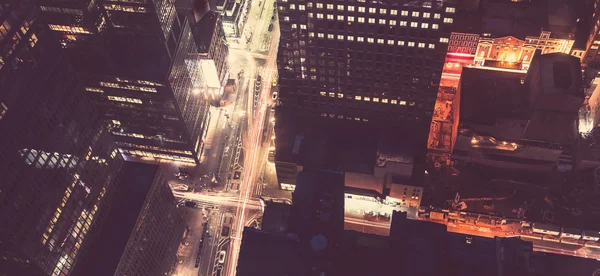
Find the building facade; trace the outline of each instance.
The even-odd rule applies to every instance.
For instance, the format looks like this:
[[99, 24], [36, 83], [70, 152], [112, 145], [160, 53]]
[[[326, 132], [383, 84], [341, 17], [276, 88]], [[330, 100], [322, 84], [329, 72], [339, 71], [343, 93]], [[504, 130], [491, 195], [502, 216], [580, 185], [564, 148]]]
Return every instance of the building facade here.
[[229, 78], [228, 61], [229, 51], [225, 34], [223, 27], [222, 16], [217, 12], [209, 11], [194, 25], [194, 36], [198, 50], [198, 55], [201, 59], [203, 73], [207, 81], [207, 86], [213, 99], [221, 99], [223, 92]]
[[71, 62], [86, 84], [84, 92], [93, 98], [104, 116], [105, 120], [114, 127], [112, 133], [119, 146], [121, 153], [147, 159], [163, 159], [193, 163], [199, 161], [203, 147], [203, 136], [207, 129], [208, 97], [202, 85], [202, 72], [194, 55], [197, 51], [191, 32], [191, 27], [184, 14], [178, 14], [172, 1], [138, 1], [126, 4], [107, 1], [80, 1], [76, 2], [42, 2], [42, 20], [48, 25], [67, 53]]
[[380, 1], [376, 3], [361, 1], [313, 1], [279, 0], [278, 7], [281, 35], [278, 62], [280, 93], [280, 103], [287, 109], [296, 108], [308, 113], [338, 119], [386, 124], [413, 122], [428, 124], [431, 118], [455, 11], [453, 1]]
[[158, 165], [130, 162], [125, 162], [123, 166], [123, 172], [121, 180], [123, 188], [114, 202], [114, 207], [107, 216], [107, 227], [103, 228], [99, 235], [100, 239], [90, 246], [94, 253], [81, 261], [72, 275], [98, 276], [113, 275], [171, 275], [173, 268], [177, 261], [177, 251], [186, 232], [186, 224], [176, 206], [173, 194]]
[[50, 27], [40, 21], [40, 10], [22, 1], [17, 4], [0, 4], [0, 71], [0, 180], [0, 257], [3, 261], [0, 270], [1, 275], [37, 275], [36, 272], [22, 270], [21, 264], [27, 264], [43, 275], [69, 275], [81, 257], [89, 253], [89, 244], [98, 237], [98, 231], [104, 222], [118, 188], [119, 173], [123, 161], [110, 135], [110, 131], [87, 97], [82, 92], [84, 85], [77, 77], [60, 45], [52, 36]]

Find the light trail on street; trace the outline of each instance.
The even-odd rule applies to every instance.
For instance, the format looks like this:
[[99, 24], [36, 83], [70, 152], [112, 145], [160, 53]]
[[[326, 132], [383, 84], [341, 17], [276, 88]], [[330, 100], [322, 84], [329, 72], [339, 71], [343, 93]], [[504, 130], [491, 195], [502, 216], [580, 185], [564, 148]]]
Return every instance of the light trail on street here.
[[[174, 196], [196, 201], [218, 205], [237, 207], [240, 202], [240, 198], [233, 196], [211, 195], [207, 195], [191, 193], [183, 193], [173, 191]], [[246, 203], [248, 206], [248, 208], [257, 209], [261, 207], [259, 200], [249, 199]]]

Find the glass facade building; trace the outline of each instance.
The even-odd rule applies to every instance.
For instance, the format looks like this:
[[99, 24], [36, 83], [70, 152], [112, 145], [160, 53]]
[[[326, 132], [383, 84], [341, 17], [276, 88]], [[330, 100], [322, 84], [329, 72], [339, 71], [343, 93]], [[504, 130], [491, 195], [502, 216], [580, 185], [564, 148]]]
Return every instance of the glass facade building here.
[[330, 118], [383, 124], [387, 126], [413, 122], [425, 126], [430, 122], [439, 85], [455, 10], [453, 1], [397, 0], [372, 1], [350, 0], [278, 0], [278, 9], [281, 33], [278, 61], [280, 96], [281, 104], [287, 108], [296, 108], [312, 114]]
[[77, 77], [61, 47], [51, 35], [52, 27], [41, 23], [38, 16], [41, 9], [23, 4], [0, 4], [0, 103], [0, 275], [68, 275], [81, 257], [89, 253], [87, 249], [105, 220], [112, 198], [118, 188], [119, 173], [123, 162], [106, 125], [89, 100], [81, 91], [85, 86]]
[[124, 162], [121, 183], [123, 188], [113, 203], [114, 208], [109, 212], [106, 224], [112, 226], [103, 228], [99, 235], [99, 239], [91, 245], [91, 249], [94, 253], [81, 261], [76, 268], [73, 275], [92, 276], [119, 275], [139, 276], [156, 275], [171, 275], [172, 270], [177, 261], [177, 252], [187, 227], [175, 203], [175, 199], [158, 165], [130, 162]]
[[112, 134], [123, 154], [152, 159], [162, 159], [192, 163], [198, 162], [203, 148], [202, 136], [207, 131], [208, 97], [202, 89], [194, 89], [194, 81], [199, 78], [198, 73], [187, 69], [185, 60], [193, 57], [197, 50], [193, 40], [189, 23], [184, 14], [178, 14], [172, 0], [109, 1], [90, 0], [73, 2], [55, 1], [44, 1], [41, 7], [43, 20], [50, 26], [56, 39], [60, 41], [76, 71], [84, 81], [85, 87], [81, 92], [93, 98], [105, 119], [113, 128]]

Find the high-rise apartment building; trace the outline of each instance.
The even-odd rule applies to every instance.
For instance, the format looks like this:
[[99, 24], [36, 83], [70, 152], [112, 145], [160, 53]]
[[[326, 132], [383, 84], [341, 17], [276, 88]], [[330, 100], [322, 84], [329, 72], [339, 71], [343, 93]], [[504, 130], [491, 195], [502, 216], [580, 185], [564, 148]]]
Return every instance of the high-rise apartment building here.
[[278, 63], [281, 105], [287, 109], [296, 108], [325, 117], [356, 121], [367, 121], [373, 124], [396, 125], [411, 122], [426, 125], [430, 123], [455, 12], [454, 1], [447, 0], [429, 1], [420, 0], [349, 1], [318, 0], [314, 1], [292, 0], [278, 0], [278, 6], [281, 34]]
[[41, 17], [65, 49], [71, 62], [86, 84], [81, 93], [88, 93], [95, 101], [105, 119], [113, 125], [112, 133], [122, 154], [144, 158], [151, 158], [190, 162], [198, 162], [203, 148], [203, 137], [206, 133], [208, 120], [208, 102], [197, 57], [192, 54], [197, 52], [189, 23], [184, 14], [178, 14], [173, 1], [132, 1], [122, 2], [89, 0], [85, 1], [40, 1]]
[[98, 228], [102, 226], [118, 186], [119, 172], [123, 161], [105, 124], [90, 101], [81, 91], [84, 86], [75, 74], [59, 44], [52, 36], [49, 27], [39, 21], [39, 10], [20, 1], [10, 4], [0, 4], [0, 83], [0, 275], [68, 275], [81, 257], [89, 253], [88, 246], [97, 236]]

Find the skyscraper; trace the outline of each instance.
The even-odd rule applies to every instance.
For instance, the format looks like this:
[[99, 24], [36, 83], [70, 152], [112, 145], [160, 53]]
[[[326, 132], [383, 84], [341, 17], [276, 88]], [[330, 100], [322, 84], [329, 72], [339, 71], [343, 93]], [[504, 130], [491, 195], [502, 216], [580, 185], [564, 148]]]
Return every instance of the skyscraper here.
[[79, 258], [87, 252], [88, 245], [95, 237], [105, 218], [117, 185], [122, 160], [105, 124], [82, 91], [83, 85], [70, 65], [59, 44], [52, 38], [50, 28], [38, 20], [39, 10], [23, 1], [18, 4], [0, 4], [0, 101], [0, 197], [0, 275], [68, 275]]
[[419, 125], [426, 125], [430, 122], [439, 84], [455, 9], [453, 1], [447, 0], [428, 1], [388, 0], [374, 2], [360, 1], [339, 1], [327, 0], [321, 1], [279, 0], [278, 5], [281, 34], [278, 63], [281, 105], [288, 109], [298, 109], [324, 117], [366, 122], [388, 126], [415, 122]]
[[43, 19], [66, 50], [70, 60], [85, 83], [85, 89], [80, 93], [87, 93], [94, 99], [106, 121], [111, 123], [114, 128], [112, 132], [122, 153], [143, 158], [165, 159], [192, 163], [198, 162], [203, 148], [202, 138], [206, 131], [208, 120], [208, 104], [205, 86], [199, 65], [196, 48], [189, 23], [184, 14], [178, 14], [173, 1], [129, 1], [125, 3], [89, 0], [85, 1], [40, 1]]

